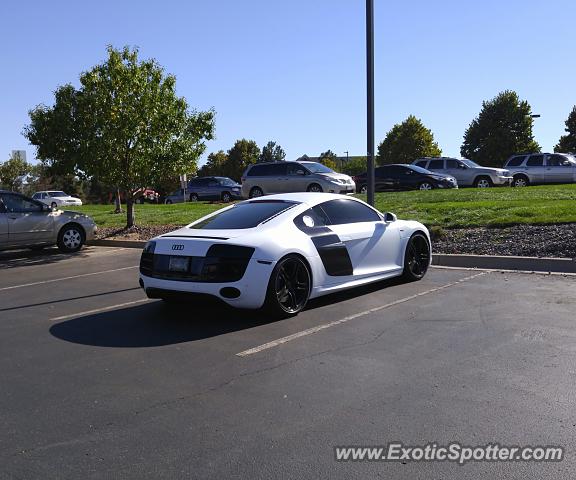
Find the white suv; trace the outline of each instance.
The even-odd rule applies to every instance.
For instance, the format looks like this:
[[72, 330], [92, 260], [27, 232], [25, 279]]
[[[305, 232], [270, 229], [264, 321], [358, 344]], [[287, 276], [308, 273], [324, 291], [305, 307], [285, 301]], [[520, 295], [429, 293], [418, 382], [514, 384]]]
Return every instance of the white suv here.
[[489, 167], [483, 167], [468, 159], [461, 159], [442, 157], [427, 157], [415, 160], [413, 164], [431, 171], [441, 173], [455, 177], [459, 186], [472, 186], [480, 188], [484, 188], [496, 186], [505, 186], [510, 185], [512, 178], [508, 170]]
[[572, 183], [576, 182], [576, 157], [570, 154], [556, 153], [535, 153], [533, 154], [527, 154], [515, 155], [511, 157], [506, 161], [505, 166], [512, 172], [513, 178], [513, 186], [520, 187], [532, 184], [565, 183]]

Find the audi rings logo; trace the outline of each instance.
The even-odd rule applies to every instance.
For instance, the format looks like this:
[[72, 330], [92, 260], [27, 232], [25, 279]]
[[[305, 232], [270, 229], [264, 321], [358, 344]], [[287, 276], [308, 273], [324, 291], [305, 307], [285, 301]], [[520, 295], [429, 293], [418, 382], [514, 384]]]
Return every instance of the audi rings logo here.
[[173, 245], [172, 246], [172, 250], [180, 251], [184, 249], [184, 245], [180, 244], [175, 244]]

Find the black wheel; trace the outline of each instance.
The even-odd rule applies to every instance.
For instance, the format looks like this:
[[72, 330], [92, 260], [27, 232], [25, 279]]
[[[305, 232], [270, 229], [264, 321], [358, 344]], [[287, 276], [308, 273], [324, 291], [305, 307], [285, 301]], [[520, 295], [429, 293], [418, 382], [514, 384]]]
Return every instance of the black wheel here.
[[142, 196], [139, 200], [140, 205], [141, 204], [144, 204], [145, 202], [145, 198], [143, 197]]
[[165, 199], [165, 204], [171, 204], [173, 203], [172, 200], [168, 199], [166, 201]]
[[85, 240], [85, 235], [83, 230], [80, 226], [73, 224], [65, 225], [60, 231], [58, 235], [57, 245], [60, 251], [66, 253], [76, 252], [82, 248]]
[[55, 209], [58, 206], [56, 202], [52, 202], [51, 204], [51, 208]]
[[515, 187], [522, 187], [529, 186], [530, 182], [528, 178], [524, 175], [517, 175], [513, 177], [512, 186]]
[[421, 183], [420, 184], [418, 188], [420, 189], [418, 190], [431, 190], [435, 187], [432, 184], [432, 183], [426, 181]]
[[190, 202], [197, 202], [199, 199], [198, 195], [195, 193], [191, 193], [189, 197]]
[[429, 266], [430, 260], [430, 246], [425, 235], [421, 233], [415, 233], [409, 240], [405, 251], [403, 276], [405, 280], [410, 281], [421, 280], [424, 276]]
[[488, 188], [493, 187], [493, 183], [492, 181], [489, 177], [483, 176], [479, 176], [481, 177], [476, 178], [474, 182], [474, 186], [478, 188]]
[[285, 317], [293, 316], [299, 313], [305, 306], [309, 298], [311, 287], [311, 277], [309, 269], [307, 265], [302, 258], [296, 255], [288, 255], [279, 261], [276, 265], [271, 275], [268, 286], [266, 301], [266, 309], [272, 313]]
[[366, 194], [367, 192], [367, 185], [361, 185], [359, 192], [359, 193]]
[[250, 190], [249, 197], [250, 198], [254, 198], [263, 196], [264, 194], [261, 188], [259, 187], [254, 187]]
[[321, 186], [315, 183], [313, 184], [311, 184], [307, 189], [308, 192], [315, 192], [319, 193], [324, 191], [323, 190]]
[[228, 192], [223, 192], [221, 196], [222, 201], [226, 203], [230, 202], [232, 198], [230, 193]]

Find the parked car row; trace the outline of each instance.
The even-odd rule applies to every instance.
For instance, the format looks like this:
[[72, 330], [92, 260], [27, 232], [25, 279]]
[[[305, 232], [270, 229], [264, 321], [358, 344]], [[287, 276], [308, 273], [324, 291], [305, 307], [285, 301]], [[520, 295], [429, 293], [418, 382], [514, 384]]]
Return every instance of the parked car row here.
[[186, 191], [181, 188], [173, 192], [164, 199], [166, 204], [180, 203], [186, 201], [184, 200], [193, 202], [201, 200], [220, 200], [224, 202], [241, 199], [241, 185], [227, 177], [200, 177], [193, 179], [188, 182]]

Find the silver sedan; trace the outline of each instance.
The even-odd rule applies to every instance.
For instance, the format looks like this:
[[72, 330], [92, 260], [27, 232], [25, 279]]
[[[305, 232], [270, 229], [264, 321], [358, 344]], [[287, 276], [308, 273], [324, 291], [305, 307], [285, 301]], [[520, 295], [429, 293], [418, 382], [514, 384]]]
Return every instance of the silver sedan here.
[[35, 200], [18, 193], [0, 190], [0, 250], [18, 248], [26, 248], [39, 249], [43, 247], [56, 244], [62, 252], [74, 252], [80, 250], [86, 241], [93, 239], [97, 228], [93, 220], [88, 216], [77, 212], [56, 210]]

